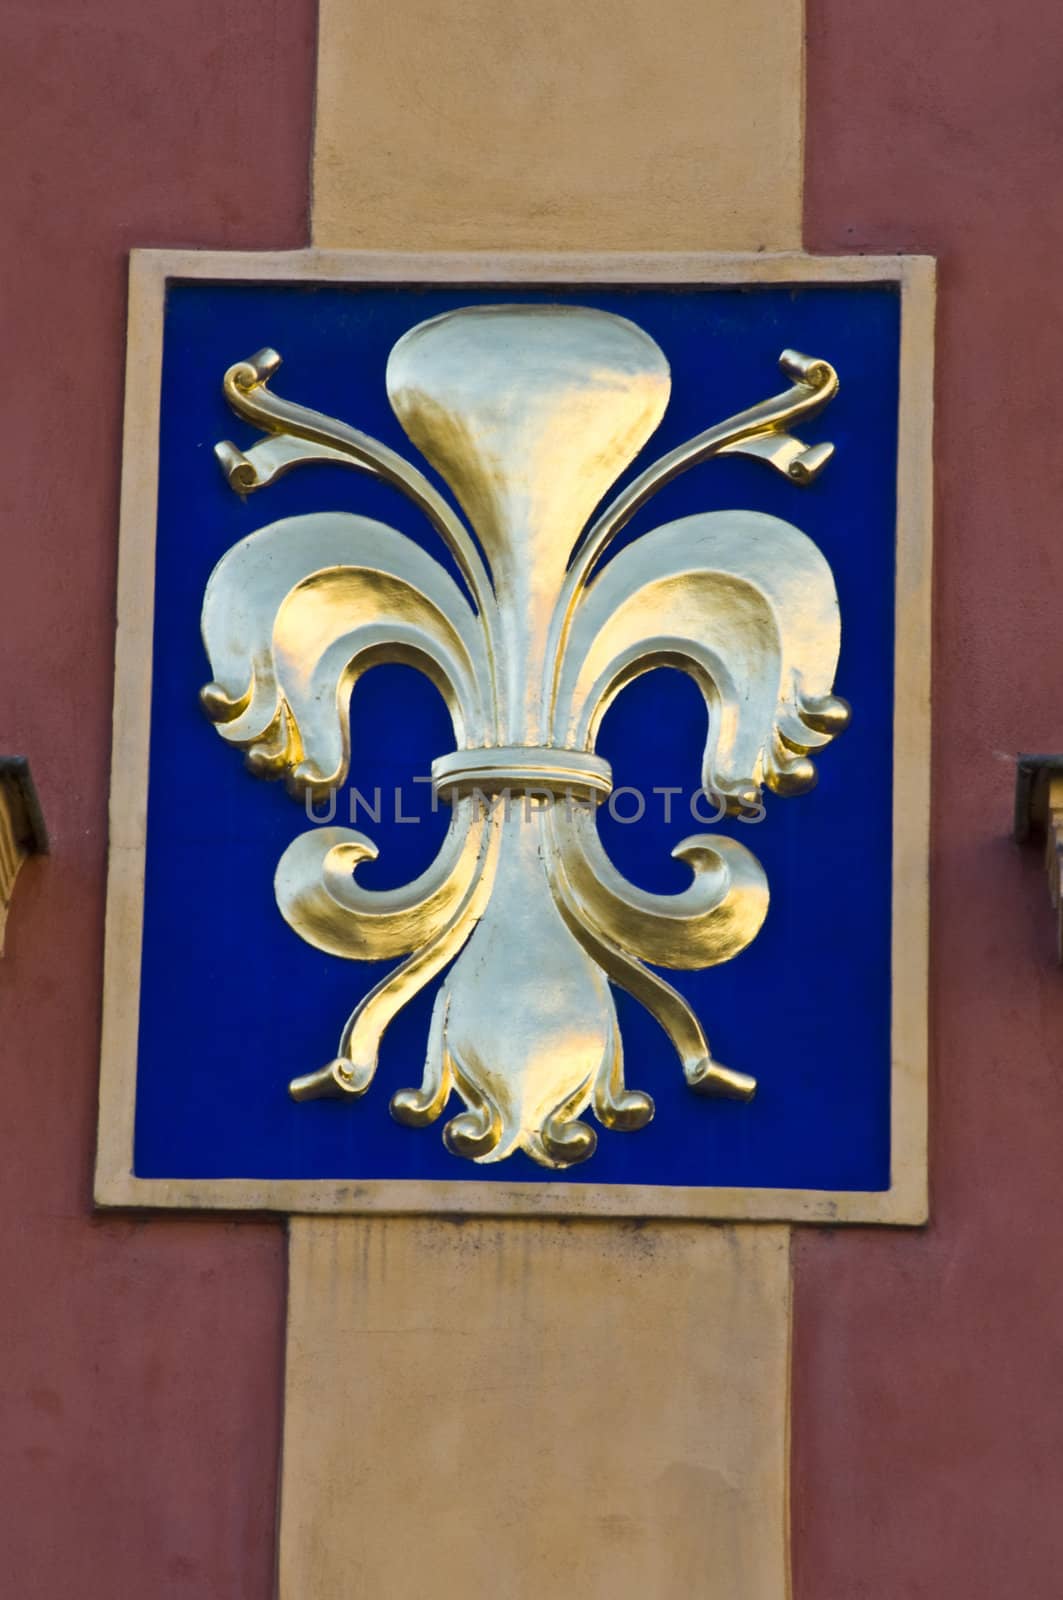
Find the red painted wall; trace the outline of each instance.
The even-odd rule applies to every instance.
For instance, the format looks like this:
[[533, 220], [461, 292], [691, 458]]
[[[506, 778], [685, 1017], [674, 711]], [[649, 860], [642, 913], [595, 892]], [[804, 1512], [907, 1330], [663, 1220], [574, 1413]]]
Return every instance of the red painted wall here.
[[932, 1223], [926, 1232], [804, 1232], [796, 1242], [793, 1496], [796, 1600], [995, 1600], [1063, 1595], [1063, 974], [1053, 963], [1053, 928], [1042, 864], [1008, 842], [1015, 750], [1063, 750], [1063, 456], [1056, 417], [1063, 341], [1063, 18], [1057, 0], [976, 0], [930, 6], [923, 0], [809, 0], [806, 240], [814, 251], [929, 251], [940, 257], [932, 891]]
[[0, 169], [6, 176], [0, 222], [0, 274], [7, 311], [0, 349], [3, 467], [0, 477], [0, 750], [30, 755], [53, 839], [53, 856], [22, 871], [0, 969], [0, 1497], [0, 1592], [15, 1599], [263, 1600], [272, 1590], [285, 1246], [279, 1224], [92, 1215], [90, 1196], [97, 1082], [127, 252], [133, 245], [294, 246], [306, 243], [315, 7], [311, 0], [172, 0], [164, 6], [137, 0], [50, 0], [6, 7], [0, 61]]

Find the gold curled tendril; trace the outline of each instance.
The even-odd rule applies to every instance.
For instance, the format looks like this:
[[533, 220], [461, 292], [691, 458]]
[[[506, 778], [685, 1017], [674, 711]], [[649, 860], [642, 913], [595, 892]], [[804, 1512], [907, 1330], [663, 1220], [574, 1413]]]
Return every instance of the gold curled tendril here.
[[757, 456], [801, 486], [813, 481], [833, 455], [834, 446], [826, 442], [808, 447], [788, 433], [791, 426], [816, 416], [838, 392], [839, 377], [830, 363], [787, 348], [779, 357], [780, 370], [796, 380], [791, 388], [705, 430], [649, 465], [602, 513], [587, 532], [569, 568], [551, 622], [551, 643], [547, 653], [552, 675], [544, 687], [551, 708], [556, 702], [559, 674], [575, 605], [590, 575], [612, 540], [648, 500], [682, 473], [718, 455], [729, 453]]

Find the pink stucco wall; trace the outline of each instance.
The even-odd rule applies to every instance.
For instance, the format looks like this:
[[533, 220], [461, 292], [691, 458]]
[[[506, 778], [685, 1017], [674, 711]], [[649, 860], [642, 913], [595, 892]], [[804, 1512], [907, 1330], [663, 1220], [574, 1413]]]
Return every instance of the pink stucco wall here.
[[1053, 0], [928, 5], [925, 0], [809, 0], [806, 239], [814, 251], [926, 250], [940, 257], [932, 860], [932, 1221], [926, 1232], [804, 1232], [796, 1239], [793, 1470], [795, 1600], [990, 1600], [1063, 1594], [1063, 1227], [1063, 973], [1055, 965], [1046, 880], [1036, 850], [1024, 855], [1008, 841], [1016, 750], [1063, 750], [1063, 530], [1063, 452], [1059, 448], [1056, 398], [1063, 347], [1059, 268], [1063, 250], [1063, 21]]
[[97, 1089], [127, 252], [133, 245], [274, 246], [306, 243], [315, 13], [312, 0], [262, 5], [246, 0], [175, 0], [164, 7], [137, 0], [53, 0], [5, 8], [0, 70], [0, 273], [6, 309], [0, 346], [0, 751], [30, 756], [52, 835], [52, 858], [26, 866], [16, 892], [0, 985], [0, 1591], [13, 1599], [263, 1600], [271, 1593], [284, 1305], [284, 1236], [278, 1223], [93, 1215], [90, 1197]]

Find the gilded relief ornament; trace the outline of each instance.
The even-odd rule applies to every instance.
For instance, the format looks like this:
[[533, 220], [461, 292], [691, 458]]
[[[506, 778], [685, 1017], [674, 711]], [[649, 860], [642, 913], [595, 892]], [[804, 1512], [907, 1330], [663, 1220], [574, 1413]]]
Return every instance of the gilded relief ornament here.
[[469, 307], [417, 325], [393, 346], [385, 375], [390, 403], [407, 436], [450, 487], [467, 524], [413, 463], [345, 423], [275, 396], [268, 386], [281, 357], [267, 349], [227, 371], [223, 388], [233, 410], [267, 435], [245, 453], [224, 442], [216, 450], [233, 489], [247, 494], [306, 461], [342, 462], [392, 484], [418, 507], [453, 556], [463, 588], [428, 553], [393, 528], [346, 512], [292, 517], [257, 530], [226, 553], [207, 584], [201, 625], [214, 679], [201, 693], [208, 716], [257, 777], [283, 778], [294, 797], [327, 795], [349, 773], [349, 697], [360, 674], [385, 661], [420, 668], [446, 699], [458, 749], [433, 762], [434, 791], [453, 808], [445, 841], [432, 867], [402, 889], [374, 892], [358, 885], [357, 865], [377, 853], [369, 837], [348, 827], [316, 826], [284, 851], [275, 875], [276, 902], [289, 925], [316, 949], [357, 961], [403, 958], [349, 1016], [334, 1060], [289, 1085], [294, 1099], [363, 1096], [371, 1086], [383, 1032], [408, 999], [449, 967], [434, 1005], [422, 1081], [393, 1095], [393, 1117], [416, 1128], [437, 1120], [455, 1092], [464, 1106], [442, 1130], [452, 1153], [486, 1164], [521, 1149], [550, 1169], [586, 1160], [597, 1144], [588, 1109], [606, 1129], [638, 1130], [654, 1116], [650, 1095], [626, 1085], [611, 983], [636, 996], [668, 1033], [694, 1092], [748, 1099], [756, 1080], [714, 1062], [698, 1017], [652, 967], [697, 969], [730, 960], [754, 939], [768, 910], [768, 884], [756, 856], [732, 839], [697, 833], [674, 848], [693, 878], [680, 895], [645, 893], [618, 873], [599, 842], [593, 807], [611, 792], [610, 766], [594, 752], [602, 715], [627, 683], [658, 666], [679, 667], [699, 684], [709, 712], [701, 782], [734, 809], [758, 803], [764, 786], [780, 796], [802, 793], [816, 781], [811, 755], [847, 726], [849, 707], [832, 692], [841, 633], [831, 568], [808, 536], [781, 519], [744, 510], [693, 515], [649, 531], [604, 562], [612, 540], [654, 493], [682, 471], [721, 453], [757, 456], [798, 485], [810, 482], [832, 455], [829, 443], [806, 447], [790, 430], [828, 404], [839, 386], [832, 366], [787, 350], [779, 360], [791, 388], [718, 424], [651, 464], [594, 517], [595, 508], [657, 429], [670, 395], [669, 363], [651, 337], [626, 318], [579, 306], [493, 305]]

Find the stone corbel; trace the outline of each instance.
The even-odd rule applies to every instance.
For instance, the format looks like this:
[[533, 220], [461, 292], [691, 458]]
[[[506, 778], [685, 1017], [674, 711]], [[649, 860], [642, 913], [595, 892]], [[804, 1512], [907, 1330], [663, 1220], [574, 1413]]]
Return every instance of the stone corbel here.
[[1018, 757], [1015, 803], [1014, 836], [1018, 844], [1043, 843], [1051, 901], [1057, 916], [1057, 958], [1063, 963], [1063, 831], [1063, 754], [1023, 754]]
[[0, 955], [3, 954], [5, 928], [17, 876], [23, 862], [28, 855], [48, 852], [48, 839], [43, 817], [27, 759], [21, 756], [0, 756]]

